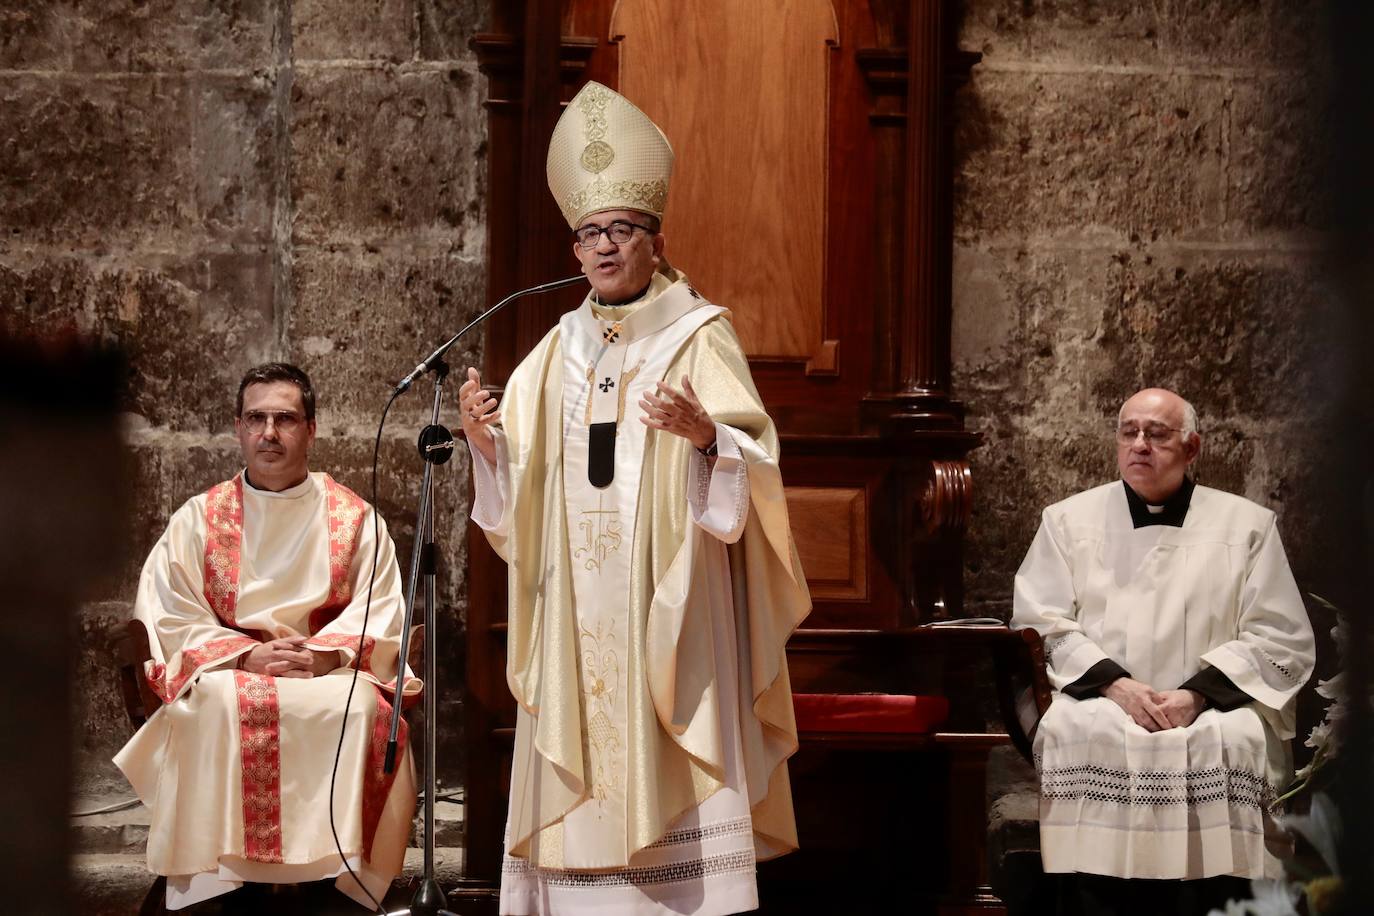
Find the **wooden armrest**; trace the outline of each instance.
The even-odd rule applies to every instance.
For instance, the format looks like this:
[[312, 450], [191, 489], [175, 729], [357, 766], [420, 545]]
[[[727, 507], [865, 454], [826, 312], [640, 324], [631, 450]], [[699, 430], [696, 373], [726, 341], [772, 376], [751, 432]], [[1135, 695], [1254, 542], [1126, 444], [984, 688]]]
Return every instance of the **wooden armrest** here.
[[119, 684], [127, 715], [136, 730], [163, 704], [151, 688], [145, 675], [145, 663], [152, 658], [147, 632], [143, 625], [135, 620], [128, 620], [111, 627], [108, 633], [108, 643], [118, 667]]
[[1046, 671], [1043, 642], [1039, 632], [1026, 628], [1014, 631], [1017, 639], [1012, 646], [995, 654], [995, 665], [998, 702], [1004, 725], [1013, 744], [1027, 761], [1033, 763], [1032, 741], [1036, 725], [1026, 728], [1018, 715], [1016, 691], [1012, 681], [1023, 680], [1029, 684], [1025, 689], [1033, 700], [1036, 723], [1043, 716], [1051, 702], [1051, 688]]

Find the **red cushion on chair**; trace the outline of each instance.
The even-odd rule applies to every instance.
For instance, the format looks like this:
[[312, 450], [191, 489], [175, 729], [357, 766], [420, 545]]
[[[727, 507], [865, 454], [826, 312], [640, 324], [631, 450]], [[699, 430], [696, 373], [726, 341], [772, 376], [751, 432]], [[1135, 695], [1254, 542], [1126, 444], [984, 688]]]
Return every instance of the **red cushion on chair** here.
[[949, 700], [942, 696], [921, 696], [878, 694], [795, 694], [793, 699], [798, 729], [804, 732], [850, 732], [924, 734], [932, 731], [945, 721], [949, 710]]

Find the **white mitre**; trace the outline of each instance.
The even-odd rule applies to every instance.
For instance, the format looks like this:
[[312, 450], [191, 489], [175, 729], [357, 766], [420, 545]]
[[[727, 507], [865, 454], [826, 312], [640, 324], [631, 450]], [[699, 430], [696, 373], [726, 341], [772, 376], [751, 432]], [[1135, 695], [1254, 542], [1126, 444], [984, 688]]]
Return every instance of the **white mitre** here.
[[546, 164], [548, 185], [570, 228], [577, 228], [588, 215], [608, 210], [627, 209], [643, 212], [661, 218], [665, 209], [674, 156], [666, 137], [653, 121], [620, 94], [594, 81], [587, 83], [570, 102], [553, 130]]

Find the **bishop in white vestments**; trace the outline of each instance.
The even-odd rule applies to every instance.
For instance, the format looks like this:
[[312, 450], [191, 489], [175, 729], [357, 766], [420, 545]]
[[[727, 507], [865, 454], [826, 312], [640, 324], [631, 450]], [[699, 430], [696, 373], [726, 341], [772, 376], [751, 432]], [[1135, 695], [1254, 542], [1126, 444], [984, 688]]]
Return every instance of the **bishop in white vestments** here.
[[[184, 503], [143, 566], [134, 615], [147, 628], [152, 656], [146, 676], [164, 703], [114, 759], [151, 813], [147, 853], [149, 870], [167, 877], [167, 908], [177, 910], [252, 882], [283, 884], [334, 878], [340, 890], [372, 909], [364, 888], [379, 900], [400, 872], [417, 795], [408, 749], [391, 775], [382, 766], [397, 672], [403, 601], [392, 541], [370, 505], [325, 474], [308, 472], [308, 450], [314, 439], [314, 393], [307, 376], [295, 367], [275, 362], [249, 371], [240, 385], [235, 423], [246, 470]], [[360, 666], [339, 761], [334, 803], [335, 824], [348, 868], [340, 857], [330, 829], [330, 780], [355, 660]], [[421, 689], [417, 679], [407, 677], [402, 695], [412, 697]]]
[[673, 158], [666, 138], [644, 114], [609, 88], [590, 82], [573, 99], [554, 131], [547, 162], [550, 187], [573, 233], [572, 247], [593, 289], [578, 309], [565, 315], [512, 374], [499, 412], [474, 369], [460, 390], [463, 423], [473, 455], [476, 492], [473, 516], [509, 567], [508, 683], [519, 705], [499, 910], [506, 914], [730, 914], [757, 907], [755, 861], [792, 851], [797, 843], [785, 760], [798, 746], [783, 644], [811, 607], [790, 531], [779, 470], [777, 434], [759, 399], [726, 310], [710, 303], [664, 260], [660, 224]]
[[1266, 806], [1290, 777], [1296, 694], [1313, 671], [1314, 647], [1311, 626], [1284, 552], [1273, 512], [1240, 497], [1194, 484], [1185, 474], [1201, 448], [1194, 409], [1171, 391], [1147, 388], [1124, 403], [1117, 422], [1118, 463], [1123, 480], [1084, 492], [1049, 507], [1015, 581], [1013, 627], [1033, 627], [1044, 637], [1050, 681], [1057, 690], [1033, 740], [1041, 784], [1041, 848], [1045, 872], [1100, 876], [1071, 883], [1066, 913], [1205, 912], [1233, 895], [1248, 896], [1244, 879], [1281, 876], [1280, 866], [1263, 845]]

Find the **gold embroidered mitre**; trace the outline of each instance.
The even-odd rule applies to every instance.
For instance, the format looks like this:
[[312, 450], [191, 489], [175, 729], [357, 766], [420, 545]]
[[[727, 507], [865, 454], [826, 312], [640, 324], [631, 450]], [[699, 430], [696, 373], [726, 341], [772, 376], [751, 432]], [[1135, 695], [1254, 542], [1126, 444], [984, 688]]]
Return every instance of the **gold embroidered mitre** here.
[[674, 155], [666, 137], [653, 121], [620, 94], [594, 81], [587, 83], [570, 102], [553, 130], [546, 164], [548, 185], [570, 228], [576, 228], [587, 215], [607, 210], [626, 209], [648, 213], [661, 218], [665, 208]]

